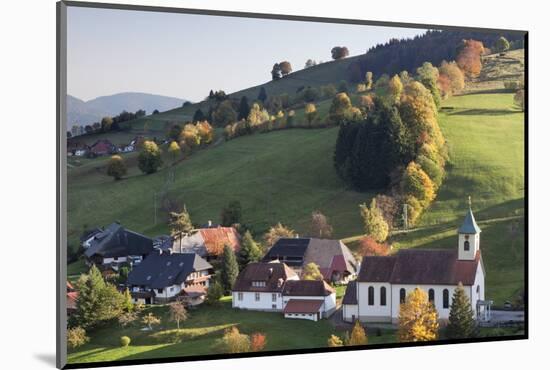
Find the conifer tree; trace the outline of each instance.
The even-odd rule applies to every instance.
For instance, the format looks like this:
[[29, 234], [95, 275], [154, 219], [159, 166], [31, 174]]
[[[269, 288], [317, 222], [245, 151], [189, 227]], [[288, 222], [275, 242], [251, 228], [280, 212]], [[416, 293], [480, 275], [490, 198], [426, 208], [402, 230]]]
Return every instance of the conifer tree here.
[[373, 198], [369, 207], [365, 204], [360, 204], [360, 212], [363, 219], [364, 225], [365, 235], [369, 236], [375, 240], [379, 242], [384, 242], [387, 238], [389, 231], [389, 227], [382, 214], [382, 213], [376, 204], [376, 200]]
[[193, 118], [193, 122], [200, 122], [206, 120], [206, 117], [200, 108], [198, 108], [195, 112]]
[[446, 329], [446, 336], [451, 339], [462, 338], [471, 338], [476, 336], [476, 323], [474, 319], [474, 313], [469, 300], [463, 288], [462, 282], [457, 287], [454, 291], [452, 303], [449, 316], [449, 323]]
[[406, 302], [400, 305], [398, 338], [400, 342], [411, 342], [436, 340], [438, 336], [438, 331], [439, 325], [437, 312], [434, 306], [429, 300], [426, 292], [417, 287], [410, 293], [406, 296]]
[[243, 236], [241, 244], [241, 247], [239, 251], [239, 261], [241, 266], [243, 267], [249, 263], [258, 261], [262, 258], [262, 253], [260, 249], [254, 240], [249, 230], [247, 230]]
[[173, 236], [177, 235], [181, 233], [186, 233], [190, 232], [193, 228], [189, 213], [185, 207], [183, 211], [179, 213], [177, 212], [170, 212], [170, 218], [169, 225], [171, 229], [171, 235]]
[[240, 102], [237, 120], [245, 120], [247, 119], [250, 112], [250, 105], [249, 105], [247, 97], [243, 95], [240, 101]]
[[365, 345], [368, 343], [368, 339], [366, 333], [364, 329], [358, 320], [355, 323], [353, 328], [347, 345]]
[[264, 87], [261, 87], [258, 97], [258, 101], [259, 99], [263, 104], [267, 99], [267, 95], [266, 91]]
[[222, 257], [221, 272], [221, 281], [224, 291], [227, 292], [232, 289], [238, 275], [239, 270], [235, 254], [231, 247], [225, 244], [223, 251]]

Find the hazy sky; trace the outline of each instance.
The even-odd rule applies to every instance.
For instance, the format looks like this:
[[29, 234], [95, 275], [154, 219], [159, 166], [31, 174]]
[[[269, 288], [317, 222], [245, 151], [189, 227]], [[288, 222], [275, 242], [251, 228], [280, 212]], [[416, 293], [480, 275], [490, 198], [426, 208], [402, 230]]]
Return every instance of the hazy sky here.
[[414, 29], [273, 20], [115, 10], [68, 7], [68, 93], [85, 100], [121, 92], [143, 92], [177, 97], [197, 101], [205, 97], [211, 89], [223, 89], [228, 93], [269, 81], [273, 63], [285, 60], [290, 61], [294, 70], [302, 69], [308, 58], [327, 61], [331, 59], [330, 51], [333, 46], [346, 45], [352, 55], [363, 54], [370, 46], [395, 38], [412, 37], [426, 30]]

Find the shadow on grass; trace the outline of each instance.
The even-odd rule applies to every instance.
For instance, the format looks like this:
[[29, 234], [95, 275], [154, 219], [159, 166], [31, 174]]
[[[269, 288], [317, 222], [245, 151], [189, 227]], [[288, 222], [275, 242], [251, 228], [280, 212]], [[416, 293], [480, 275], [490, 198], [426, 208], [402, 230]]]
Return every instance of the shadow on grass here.
[[511, 114], [520, 113], [519, 111], [506, 109], [469, 109], [465, 110], [448, 113], [448, 115], [490, 115], [488, 116], [504, 115]]

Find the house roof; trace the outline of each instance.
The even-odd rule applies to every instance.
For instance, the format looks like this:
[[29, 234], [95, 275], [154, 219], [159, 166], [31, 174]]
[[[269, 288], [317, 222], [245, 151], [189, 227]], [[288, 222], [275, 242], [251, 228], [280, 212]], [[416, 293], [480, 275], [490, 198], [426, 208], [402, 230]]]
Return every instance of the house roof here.
[[[289, 268], [286, 264], [278, 262], [259, 262], [257, 263], [250, 263], [240, 272], [233, 287], [233, 291], [273, 292], [278, 292], [282, 291], [285, 281], [292, 277], [297, 277], [296, 273]], [[252, 282], [265, 282], [265, 286], [252, 286]]]
[[393, 256], [365, 256], [363, 260], [358, 278], [359, 282], [388, 282], [394, 284], [423, 284], [456, 285], [460, 282], [465, 285], [472, 285], [474, 282], [478, 264], [481, 258], [480, 250], [476, 255], [474, 260], [459, 260], [456, 249], [448, 250], [413, 250], [401, 250]]
[[474, 217], [473, 213], [471, 209], [469, 209], [462, 224], [459, 229], [458, 232], [462, 234], [476, 234], [481, 232], [481, 230], [477, 224]]
[[294, 296], [327, 296], [335, 292], [335, 290], [323, 280], [290, 280], [285, 283], [283, 291], [283, 295]]
[[67, 308], [70, 309], [76, 309], [77, 307], [78, 292], [74, 291], [70, 292], [67, 292]]
[[214, 255], [222, 254], [224, 245], [229, 245], [237, 253], [240, 249], [240, 236], [234, 227], [211, 227], [209, 228], [202, 228], [190, 235], [186, 235], [174, 238], [172, 246], [174, 251], [191, 253], [195, 253], [201, 256]]
[[284, 309], [284, 313], [306, 313], [308, 314], [317, 313], [323, 304], [323, 300], [298, 299], [290, 299], [286, 305]]
[[145, 286], [154, 289], [158, 289], [180, 284], [185, 281], [189, 274], [195, 271], [207, 270], [212, 269], [212, 266], [198, 255], [189, 253], [174, 253], [158, 251], [149, 255], [138, 265], [134, 267], [128, 276], [128, 284], [132, 285]]
[[278, 259], [283, 260], [290, 266], [301, 266], [303, 262], [310, 239], [308, 238], [280, 238], [270, 249], [266, 254], [262, 260], [266, 262]]
[[358, 304], [357, 297], [356, 281], [350, 281], [347, 286], [346, 289], [344, 297], [343, 296], [342, 304], [353, 305], [354, 305]]
[[104, 228], [101, 233], [96, 233], [90, 243], [90, 247], [83, 253], [89, 258], [95, 255], [99, 255], [103, 257], [118, 257], [134, 255], [145, 255], [149, 253], [153, 250], [153, 240], [150, 238], [135, 232], [126, 229], [118, 223], [114, 223]]
[[318, 265], [325, 279], [329, 280], [334, 272], [338, 272], [342, 273], [347, 272], [351, 274], [357, 273], [357, 262], [351, 252], [345, 244], [338, 240], [311, 238], [306, 251], [304, 261], [304, 265], [312, 262]]
[[206, 290], [204, 286], [200, 285], [196, 285], [192, 286], [183, 288], [182, 293], [184, 295], [192, 298], [204, 296], [206, 294]]

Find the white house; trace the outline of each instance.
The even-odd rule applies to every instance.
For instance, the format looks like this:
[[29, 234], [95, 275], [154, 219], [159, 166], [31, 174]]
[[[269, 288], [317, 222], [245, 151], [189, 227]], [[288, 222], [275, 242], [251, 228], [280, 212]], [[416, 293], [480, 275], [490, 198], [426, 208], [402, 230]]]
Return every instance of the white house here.
[[146, 304], [167, 302], [180, 297], [192, 304], [201, 303], [209, 284], [212, 266], [198, 255], [189, 253], [176, 254], [169, 251], [156, 250], [148, 255], [140, 264], [133, 268], [129, 274], [127, 282], [134, 301]]
[[357, 281], [349, 284], [343, 299], [342, 312], [344, 321], [383, 322], [397, 322], [401, 303], [405, 301], [406, 295], [417, 287], [425, 290], [438, 312], [440, 319], [448, 319], [454, 290], [461, 282], [478, 319], [485, 316], [487, 307], [491, 302], [485, 300], [485, 273], [480, 248], [480, 230], [470, 208], [458, 233], [458, 246], [454, 249], [422, 250], [417, 249], [401, 250], [390, 256], [364, 256]]
[[265, 262], [261, 263], [251, 263], [240, 273], [233, 288], [232, 295], [232, 304], [234, 308], [253, 310], [283, 312], [286, 318], [295, 318], [315, 320], [328, 317], [335, 311], [336, 307], [335, 291], [324, 280], [312, 281], [300, 280], [297, 274], [285, 264], [280, 262]]

